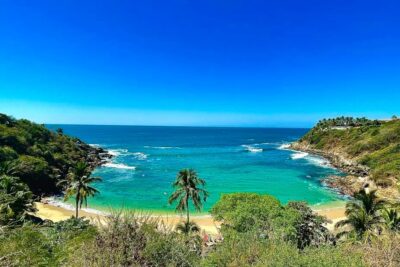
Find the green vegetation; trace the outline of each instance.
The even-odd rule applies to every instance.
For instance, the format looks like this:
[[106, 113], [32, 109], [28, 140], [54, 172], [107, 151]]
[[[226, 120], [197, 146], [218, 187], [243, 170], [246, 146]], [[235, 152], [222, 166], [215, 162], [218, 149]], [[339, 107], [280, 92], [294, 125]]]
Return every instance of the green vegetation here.
[[[356, 236], [352, 239], [335, 240], [322, 224], [324, 219], [314, 213], [303, 202], [293, 202], [287, 205], [282, 205], [272, 196], [241, 193], [224, 195], [213, 209], [213, 216], [222, 221], [221, 237], [210, 243], [203, 242], [198, 234], [182, 234], [167, 227], [158, 218], [143, 214], [136, 214], [132, 212], [115, 212], [95, 227], [82, 218], [73, 218], [57, 223], [46, 222], [39, 225], [28, 223], [20, 227], [2, 228], [0, 232], [0, 265], [5, 266], [215, 266], [360, 266], [398, 266], [400, 262], [400, 236], [398, 231], [382, 232], [367, 239]], [[371, 203], [365, 199], [374, 199], [370, 196], [365, 196], [364, 203]], [[377, 201], [374, 200], [373, 209], [375, 209]], [[247, 215], [235, 218], [243, 213]]]
[[202, 207], [202, 201], [206, 201], [208, 193], [203, 187], [205, 186], [205, 180], [199, 178], [197, 174], [194, 170], [190, 169], [182, 169], [178, 174], [172, 186], [177, 190], [172, 193], [168, 200], [169, 205], [178, 200], [178, 203], [175, 210], [182, 212], [186, 211], [186, 222], [178, 227], [181, 230], [186, 233], [193, 231], [197, 231], [198, 227], [194, 223], [190, 222], [190, 212], [189, 201], [192, 200], [193, 207], [197, 210], [200, 211]]
[[22, 223], [28, 215], [28, 212], [32, 212], [35, 211], [32, 195], [27, 186], [23, 183], [17, 178], [12, 176], [2, 175], [0, 178], [0, 225], [17, 225]]
[[59, 184], [65, 185], [64, 200], [67, 201], [71, 197], [75, 197], [75, 217], [78, 218], [78, 210], [82, 208], [82, 204], [84, 203], [87, 208], [87, 198], [95, 195], [99, 193], [98, 190], [91, 186], [92, 183], [101, 181], [102, 179], [99, 177], [94, 177], [90, 176], [91, 172], [89, 168], [85, 162], [79, 162], [69, 173], [66, 180], [59, 181]]
[[[326, 152], [340, 152], [346, 157], [362, 165], [369, 167], [372, 179], [380, 186], [394, 186], [400, 179], [400, 120], [394, 119], [387, 121], [372, 121], [364, 119], [344, 118], [346, 119], [338, 118], [336, 119], [322, 120], [301, 139], [298, 143]], [[344, 129], [333, 128], [336, 126], [351, 126]]]
[[350, 230], [346, 230], [339, 233], [339, 236], [347, 235], [348, 236], [352, 236], [358, 239], [366, 238], [370, 238], [371, 235], [375, 235], [380, 233], [382, 229], [384, 223], [382, 213], [386, 203], [382, 200], [377, 197], [374, 191], [368, 193], [363, 189], [354, 195], [354, 199], [350, 201], [346, 204], [346, 213], [347, 219], [341, 221], [336, 224], [336, 227], [350, 226]]
[[316, 127], [321, 129], [325, 129], [333, 127], [352, 127], [371, 126], [377, 126], [381, 125], [381, 121], [377, 120], [370, 120], [364, 117], [360, 118], [346, 117], [343, 116], [341, 117], [320, 120], [316, 126]]
[[24, 119], [18, 120], [0, 113], [0, 165], [8, 165], [12, 167], [8, 174], [19, 178], [23, 182], [27, 184], [32, 193], [39, 197], [43, 195], [50, 195], [61, 192], [62, 188], [57, 185], [58, 181], [65, 179], [70, 168], [76, 166], [78, 162], [83, 161], [88, 163], [92, 168], [97, 165], [100, 161], [99, 153], [104, 151], [90, 147], [78, 139], [69, 137], [65, 135], [60, 131], [57, 133], [51, 131], [42, 125], [36, 124]]
[[[272, 196], [249, 193], [224, 194], [211, 210], [212, 217], [221, 222], [220, 234], [210, 239], [199, 234], [200, 228], [190, 220], [190, 204], [198, 211], [209, 194], [204, 188], [205, 182], [195, 171], [186, 169], [179, 172], [173, 184], [176, 190], [169, 198], [169, 203], [177, 202], [177, 211], [186, 212], [186, 222], [172, 229], [164, 225], [163, 221], [156, 217], [130, 212], [116, 212], [96, 223], [78, 217], [78, 209], [92, 196], [98, 192], [91, 184], [100, 179], [89, 176], [96, 161], [89, 155], [95, 152], [78, 140], [65, 136], [61, 129], [53, 133], [40, 126], [23, 120], [17, 121], [1, 114], [0, 124], [0, 266], [207, 266], [356, 266], [400, 266], [400, 203], [385, 203], [375, 193], [362, 190], [346, 206], [347, 219], [338, 223], [340, 233], [336, 236], [325, 227], [326, 219], [316, 214], [303, 202], [290, 202], [285, 206]], [[384, 147], [398, 141], [399, 120], [375, 124], [356, 119], [357, 124], [348, 129], [336, 130], [324, 127], [315, 128], [302, 139], [322, 148], [330, 147], [332, 139], [350, 151], [362, 140], [378, 144], [374, 152], [393, 161], [396, 157]], [[66, 198], [76, 197], [76, 217], [56, 223], [39, 220], [33, 216], [35, 194], [64, 190]], [[355, 158], [362, 159], [368, 155], [364, 150]], [[342, 120], [331, 125], [336, 125], [343, 124]], [[380, 161], [379, 157], [371, 162]]]

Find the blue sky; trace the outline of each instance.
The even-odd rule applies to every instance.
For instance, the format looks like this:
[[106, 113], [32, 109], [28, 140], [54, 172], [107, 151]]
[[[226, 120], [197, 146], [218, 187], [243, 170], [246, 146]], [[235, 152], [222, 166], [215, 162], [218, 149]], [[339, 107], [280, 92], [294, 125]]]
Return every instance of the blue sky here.
[[0, 0], [0, 112], [45, 123], [133, 124], [150, 125], [289, 126], [310, 126], [319, 118], [340, 115], [365, 116], [383, 118], [400, 113], [400, 1], [288, 1], [172, 1], [53, 1]]

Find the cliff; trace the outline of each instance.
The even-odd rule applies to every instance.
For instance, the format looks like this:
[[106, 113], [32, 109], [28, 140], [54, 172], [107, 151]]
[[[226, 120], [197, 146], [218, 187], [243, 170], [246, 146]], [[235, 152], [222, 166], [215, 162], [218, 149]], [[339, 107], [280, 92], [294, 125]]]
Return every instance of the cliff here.
[[[304, 136], [299, 140], [291, 145], [292, 149], [320, 155], [330, 160], [332, 165], [340, 169], [349, 175], [345, 178], [339, 178], [339, 177], [328, 179], [327, 183], [340, 189], [343, 193], [350, 194], [362, 187], [370, 187], [377, 188], [380, 194], [390, 197], [398, 197], [398, 192], [397, 188], [400, 178], [400, 120], [396, 119], [388, 121], [374, 121], [363, 119], [346, 118], [346, 120], [340, 120], [340, 117], [335, 119], [325, 120], [321, 121]], [[346, 184], [344, 188], [340, 188], [339, 184]]]
[[4, 114], [0, 114], [0, 175], [5, 174], [19, 177], [23, 182], [27, 184], [30, 190], [37, 196], [57, 194], [61, 191], [57, 184], [60, 180], [65, 178], [70, 168], [74, 166], [80, 161], [84, 161], [93, 169], [97, 166], [101, 165], [105, 160], [111, 157], [106, 151], [101, 148], [92, 147], [77, 138], [71, 137], [64, 134], [61, 129], [54, 132], [48, 130], [45, 126], [34, 123], [27, 120], [17, 120]]

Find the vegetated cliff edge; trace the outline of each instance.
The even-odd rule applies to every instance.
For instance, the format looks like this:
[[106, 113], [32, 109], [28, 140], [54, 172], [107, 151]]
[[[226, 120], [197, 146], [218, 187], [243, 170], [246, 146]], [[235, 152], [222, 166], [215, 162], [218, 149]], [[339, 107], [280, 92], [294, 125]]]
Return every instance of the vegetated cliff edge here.
[[80, 161], [86, 162], [92, 169], [104, 163], [107, 159], [111, 157], [104, 149], [93, 147], [76, 138], [67, 136], [60, 129], [55, 132], [48, 130], [45, 126], [34, 123], [24, 119], [18, 120], [4, 114], [0, 114], [0, 175], [9, 175], [18, 177], [29, 186], [30, 190], [37, 196], [48, 195], [52, 195], [60, 193], [61, 189], [57, 184], [60, 180], [65, 178], [71, 167], [73, 167]]
[[291, 149], [298, 150], [320, 155], [330, 160], [331, 164], [348, 174], [346, 177], [329, 177], [326, 181], [328, 185], [339, 189], [342, 193], [351, 195], [362, 187], [376, 188], [381, 196], [392, 199], [400, 197], [398, 189], [400, 178], [400, 120], [396, 118], [386, 121], [369, 120], [362, 118], [341, 117], [341, 118], [322, 120], [304, 136], [299, 140], [291, 145]]

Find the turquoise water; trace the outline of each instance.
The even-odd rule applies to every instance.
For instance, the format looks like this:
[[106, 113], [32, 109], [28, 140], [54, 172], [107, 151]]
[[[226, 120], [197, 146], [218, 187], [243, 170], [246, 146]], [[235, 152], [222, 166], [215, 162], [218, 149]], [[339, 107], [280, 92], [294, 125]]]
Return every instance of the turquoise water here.
[[52, 129], [59, 127], [63, 128], [65, 133], [78, 137], [88, 143], [103, 147], [115, 155], [111, 162], [95, 170], [93, 175], [103, 177], [103, 182], [95, 184], [102, 194], [89, 200], [90, 207], [99, 209], [118, 208], [122, 207], [162, 212], [174, 211], [174, 207], [167, 204], [168, 197], [172, 191], [171, 185], [178, 171], [183, 168], [194, 168], [202, 178], [207, 181], [207, 189], [211, 195], [205, 204], [204, 211], [206, 211], [220, 198], [221, 194], [235, 192], [253, 192], [273, 195], [284, 203], [290, 200], [303, 200], [313, 205], [325, 205], [341, 199], [338, 194], [323, 186], [321, 180], [328, 175], [341, 173], [327, 165], [325, 159], [285, 149], [285, 144], [294, 141], [306, 133], [308, 129], [229, 128], [178, 127], [106, 126], [50, 125]]

